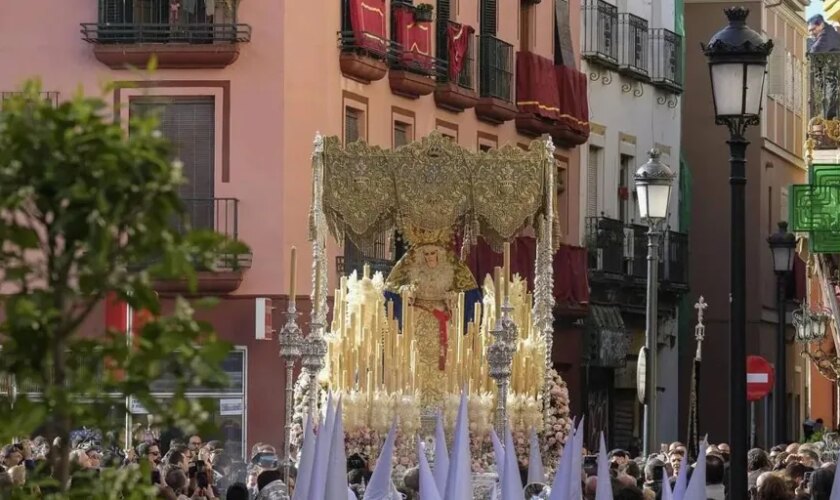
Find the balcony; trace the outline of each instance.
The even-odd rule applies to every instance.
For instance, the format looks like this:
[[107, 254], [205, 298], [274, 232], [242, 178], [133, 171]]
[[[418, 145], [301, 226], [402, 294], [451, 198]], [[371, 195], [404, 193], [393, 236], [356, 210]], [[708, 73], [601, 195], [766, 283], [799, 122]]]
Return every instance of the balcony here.
[[251, 29], [249, 25], [236, 22], [236, 2], [217, 1], [207, 5], [204, 0], [194, 0], [187, 9], [187, 2], [181, 2], [179, 10], [170, 10], [169, 0], [99, 0], [99, 22], [81, 24], [82, 39], [94, 45], [94, 55], [99, 61], [113, 69], [126, 69], [132, 67], [146, 67], [151, 57], [156, 55], [159, 68], [223, 68], [233, 63], [239, 57], [239, 44], [251, 41]]
[[518, 110], [513, 101], [513, 46], [491, 35], [483, 34], [479, 36], [479, 100], [475, 108], [476, 114], [479, 119], [493, 124], [500, 124], [515, 118]]
[[413, 4], [402, 0], [398, 0], [391, 3], [391, 32], [395, 42], [390, 53], [389, 62], [390, 66], [389, 81], [392, 92], [411, 99], [430, 94], [436, 89], [438, 76], [444, 73], [445, 68], [434, 55], [432, 48], [432, 22], [418, 16]]
[[[235, 242], [239, 242], [238, 226], [239, 200], [235, 198], [184, 198], [183, 201], [186, 213], [186, 220], [175, 222], [175, 228], [182, 233], [188, 228], [200, 230], [211, 230]], [[243, 253], [236, 251], [228, 252], [224, 251], [218, 255], [214, 264], [208, 268], [198, 269], [197, 282], [197, 293], [212, 295], [221, 295], [233, 292], [239, 287], [246, 271], [251, 267], [252, 259], [251, 251]], [[162, 294], [182, 294], [191, 292], [186, 281], [175, 280], [171, 281], [160, 281], [155, 284], [155, 289]]]
[[649, 80], [648, 65], [649, 46], [648, 25], [647, 20], [629, 13], [622, 13], [619, 17], [619, 32], [620, 46], [618, 62], [619, 73], [634, 79], [645, 81]]
[[618, 29], [618, 15], [616, 7], [602, 0], [586, 0], [583, 8], [584, 30], [584, 37], [582, 51], [582, 56], [590, 62], [611, 69], [616, 69], [618, 65]]
[[[603, 217], [589, 217], [586, 222], [586, 234], [589, 257], [589, 273], [593, 281], [620, 283], [629, 287], [643, 288], [647, 280], [648, 229], [646, 225], [633, 224], [625, 225], [622, 221]], [[688, 289], [688, 234], [666, 229], [660, 242], [659, 280], [664, 290], [681, 291]]]
[[475, 66], [475, 53], [476, 39], [472, 27], [450, 21], [442, 22], [438, 19], [437, 46], [437, 57], [446, 69], [439, 77], [434, 95], [436, 103], [441, 108], [456, 112], [460, 112], [475, 106], [478, 101], [478, 95], [476, 91]]
[[[58, 107], [59, 97], [60, 93], [56, 91], [43, 91], [39, 92], [39, 96], [44, 100], [49, 102], [54, 107]], [[0, 93], [0, 110], [2, 110], [2, 104], [8, 99], [20, 96], [24, 94], [24, 92], [18, 91], [4, 91]]]
[[379, 233], [373, 241], [363, 245], [358, 245], [353, 242], [349, 238], [345, 238], [345, 242], [343, 250], [343, 256], [336, 256], [336, 269], [338, 277], [347, 276], [356, 271], [357, 276], [362, 276], [364, 265], [369, 265], [372, 273], [381, 272], [384, 276], [388, 276], [395, 262], [387, 257], [387, 243], [385, 233]]
[[826, 53], [809, 53], [809, 86], [810, 90], [809, 99], [808, 131], [809, 135], [814, 141], [815, 148], [829, 150], [840, 149], [840, 121], [838, 117], [838, 95], [840, 95], [840, 53], [836, 52]]
[[362, 83], [367, 84], [384, 78], [388, 69], [387, 61], [391, 46], [386, 33], [385, 0], [366, 0], [363, 4], [362, 0], [339, 0], [341, 4], [342, 23], [339, 35], [340, 61], [340, 68], [344, 76]]
[[652, 29], [650, 34], [651, 50], [651, 83], [658, 88], [677, 94], [681, 94], [683, 89], [683, 59], [682, 48], [683, 40], [681, 36], [669, 30], [662, 28]]

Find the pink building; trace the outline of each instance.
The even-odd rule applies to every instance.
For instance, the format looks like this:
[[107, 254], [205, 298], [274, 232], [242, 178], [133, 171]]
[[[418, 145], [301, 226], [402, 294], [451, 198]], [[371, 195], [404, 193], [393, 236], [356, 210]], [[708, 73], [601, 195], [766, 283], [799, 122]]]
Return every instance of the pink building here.
[[[210, 227], [249, 243], [252, 254], [232, 260], [227, 271], [202, 275], [199, 293], [222, 297], [217, 308], [198, 313], [212, 322], [223, 337], [238, 346], [224, 367], [233, 381], [226, 393], [209, 393], [196, 387], [193, 395], [215, 397], [220, 403], [214, 419], [223, 429], [227, 448], [263, 441], [282, 444], [284, 372], [275, 341], [261, 339], [280, 327], [287, 297], [288, 251], [295, 244], [303, 257], [298, 272], [308, 270], [307, 214], [310, 201], [310, 154], [316, 132], [393, 148], [438, 130], [468, 149], [488, 149], [510, 144], [524, 146], [543, 133], [552, 134], [558, 149], [558, 212], [562, 235], [571, 255], [580, 241], [578, 144], [585, 142], [589, 132], [585, 76], [578, 71], [579, 1], [437, 0], [431, 13], [407, 0], [318, 0], [296, 1], [222, 0], [31, 0], [10, 3], [0, 21], [0, 50], [7, 69], [0, 74], [0, 91], [13, 93], [25, 78], [40, 77], [48, 97], [59, 101], [80, 89], [89, 94], [99, 93], [103, 82], [118, 83], [106, 97], [122, 121], [132, 114], [158, 109], [163, 115], [162, 131], [175, 142], [190, 182], [182, 191], [195, 226]], [[100, 331], [106, 323], [125, 327], [129, 316], [120, 306], [104, 306], [90, 330]], [[557, 358], [572, 373], [579, 373], [579, 336], [574, 337], [565, 358]], [[582, 313], [573, 300], [564, 302], [558, 313], [573, 319]], [[299, 310], [308, 311], [309, 282], [299, 285]], [[158, 290], [164, 298], [183, 289], [178, 283], [162, 283]], [[159, 67], [151, 74], [142, 69], [154, 53]], [[132, 420], [143, 420], [143, 408], [131, 408]], [[166, 383], [154, 387], [165, 399]], [[114, 414], [115, 423], [126, 417], [121, 409]], [[332, 244], [331, 257], [343, 250]], [[274, 314], [264, 299], [273, 300]]]

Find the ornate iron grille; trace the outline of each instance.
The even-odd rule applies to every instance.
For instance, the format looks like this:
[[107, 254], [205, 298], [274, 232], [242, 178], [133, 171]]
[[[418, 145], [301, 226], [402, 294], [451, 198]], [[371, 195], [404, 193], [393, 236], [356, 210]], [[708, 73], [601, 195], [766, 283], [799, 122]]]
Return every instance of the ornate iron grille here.
[[508, 102], [512, 102], [513, 70], [513, 46], [492, 35], [484, 34], [479, 36], [480, 42], [480, 65], [479, 69], [480, 79], [480, 96], [496, 98]]
[[662, 28], [657, 28], [650, 31], [651, 56], [650, 73], [651, 81], [654, 85], [664, 88], [676, 93], [682, 93], [683, 77], [683, 70], [682, 37], [670, 30]]
[[620, 40], [619, 67], [623, 72], [632, 76], [646, 78], [648, 77], [648, 60], [649, 46], [648, 23], [644, 18], [628, 13], [621, 13], [619, 20], [619, 36]]
[[591, 61], [615, 67], [618, 63], [618, 51], [617, 36], [618, 16], [616, 7], [602, 0], [586, 0], [583, 8], [584, 26], [584, 40], [582, 53], [583, 57]]

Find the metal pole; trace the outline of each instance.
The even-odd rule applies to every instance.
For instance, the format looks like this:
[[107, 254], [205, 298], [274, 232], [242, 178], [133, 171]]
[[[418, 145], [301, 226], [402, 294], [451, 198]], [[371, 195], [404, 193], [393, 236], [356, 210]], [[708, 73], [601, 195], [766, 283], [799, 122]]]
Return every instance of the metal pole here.
[[755, 401], [750, 402], [750, 420], [751, 424], [750, 441], [750, 448], [754, 448], [756, 445], [756, 439], [757, 435], [756, 428], [756, 422]]
[[786, 354], [785, 331], [785, 294], [786, 272], [777, 273], [777, 312], [778, 320], [776, 368], [775, 390], [776, 396], [775, 401], [775, 444], [787, 444], [787, 430], [785, 403], [786, 397]]
[[647, 300], [646, 323], [647, 372], [646, 383], [646, 396], [647, 402], [644, 407], [644, 423], [643, 456], [648, 457], [651, 452], [657, 449], [657, 387], [658, 383], [657, 370], [657, 353], [658, 349], [657, 340], [658, 306], [658, 243], [659, 233], [654, 222], [649, 222], [647, 266]]
[[747, 424], [746, 355], [746, 277], [745, 273], [746, 261], [745, 187], [746, 181], [745, 172], [747, 141], [743, 134], [744, 123], [731, 123], [730, 128], [730, 138], [728, 142], [730, 147], [731, 225], [731, 257], [730, 348], [730, 443], [731, 451], [729, 500], [747, 500], [747, 449], [748, 445], [746, 428]]

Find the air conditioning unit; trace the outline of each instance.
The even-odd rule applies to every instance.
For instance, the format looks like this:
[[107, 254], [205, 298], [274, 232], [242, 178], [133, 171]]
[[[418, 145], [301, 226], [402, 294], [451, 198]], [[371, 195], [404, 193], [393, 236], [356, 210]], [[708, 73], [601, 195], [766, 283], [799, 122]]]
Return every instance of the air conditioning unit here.
[[257, 340], [272, 340], [275, 331], [272, 325], [273, 311], [274, 309], [271, 298], [255, 298], [255, 336]]

